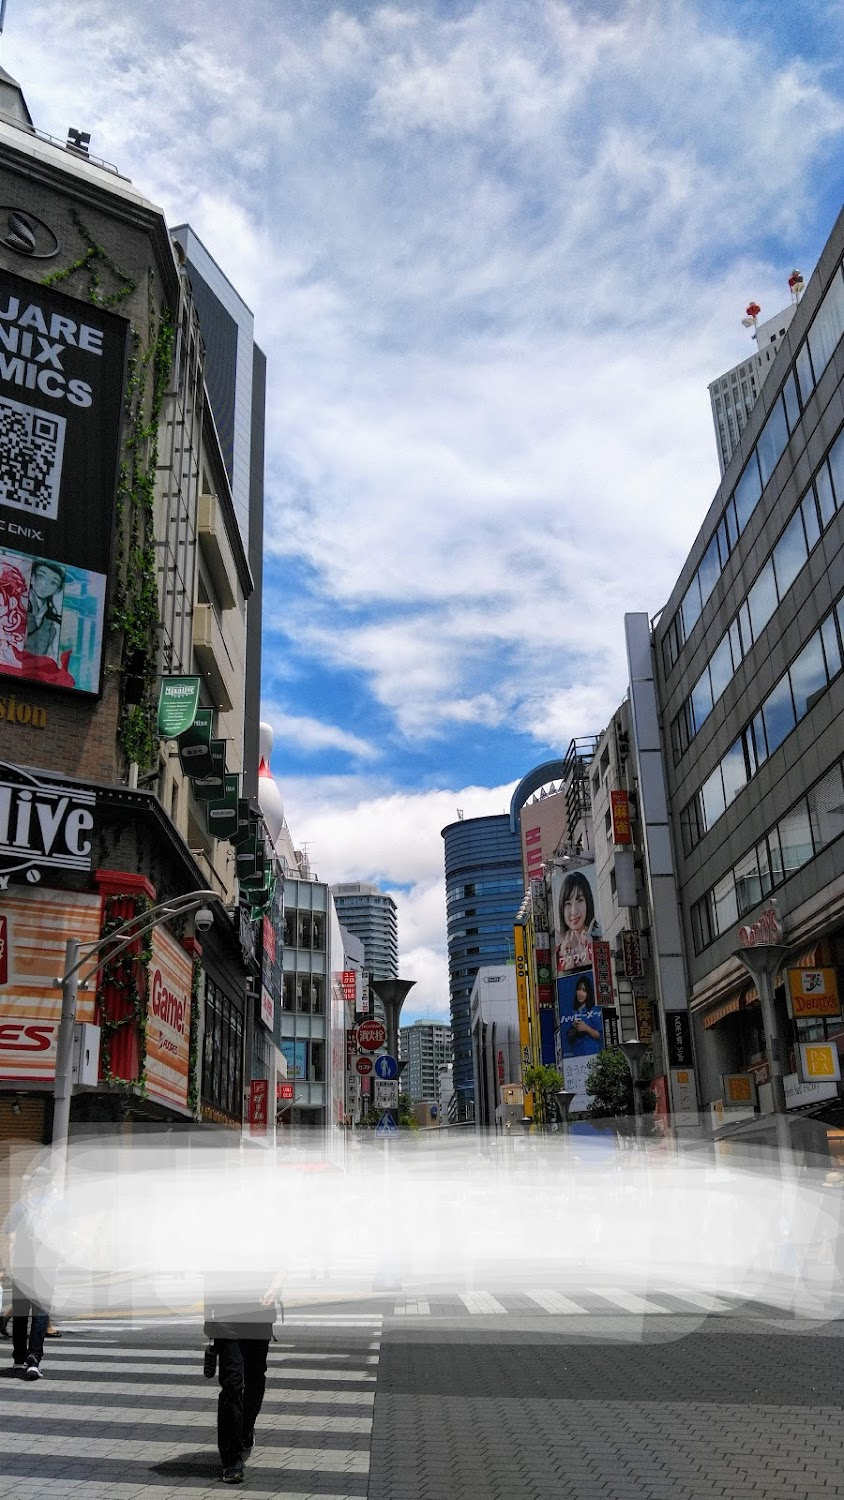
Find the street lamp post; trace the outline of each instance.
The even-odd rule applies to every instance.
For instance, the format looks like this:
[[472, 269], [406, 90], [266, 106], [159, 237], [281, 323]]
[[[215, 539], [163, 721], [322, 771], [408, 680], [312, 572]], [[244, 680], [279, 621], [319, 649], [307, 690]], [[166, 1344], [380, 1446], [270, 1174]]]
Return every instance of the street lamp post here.
[[630, 1070], [633, 1086], [635, 1133], [638, 1142], [642, 1140], [642, 1120], [643, 1116], [641, 1094], [641, 1071], [645, 1056], [651, 1049], [651, 1044], [634, 1038], [619, 1042], [620, 1048], [624, 1054]]
[[563, 1089], [557, 1091], [555, 1096], [557, 1103], [563, 1135], [567, 1136], [569, 1132], [569, 1127], [568, 1114], [575, 1095], [575, 1091]]
[[213, 922], [213, 913], [205, 904], [218, 898], [212, 890], [199, 890], [166, 901], [127, 920], [96, 943], [82, 945], [74, 938], [67, 939], [64, 974], [57, 982], [62, 992], [62, 1010], [58, 1036], [53, 1096], [54, 1100], [52, 1144], [64, 1153], [68, 1136], [72, 1085], [73, 1042], [79, 988], [85, 988], [104, 966], [118, 956], [140, 937], [162, 922], [197, 912], [197, 928], [206, 932]]

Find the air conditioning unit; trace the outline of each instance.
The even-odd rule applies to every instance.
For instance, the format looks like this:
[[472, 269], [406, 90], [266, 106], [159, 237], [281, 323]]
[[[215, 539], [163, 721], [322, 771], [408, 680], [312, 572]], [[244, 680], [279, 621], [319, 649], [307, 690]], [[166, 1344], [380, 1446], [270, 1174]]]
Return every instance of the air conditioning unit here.
[[72, 1060], [72, 1080], [74, 1085], [89, 1086], [96, 1086], [99, 1080], [99, 1073], [101, 1030], [99, 1026], [88, 1023], [75, 1023], [74, 1030]]

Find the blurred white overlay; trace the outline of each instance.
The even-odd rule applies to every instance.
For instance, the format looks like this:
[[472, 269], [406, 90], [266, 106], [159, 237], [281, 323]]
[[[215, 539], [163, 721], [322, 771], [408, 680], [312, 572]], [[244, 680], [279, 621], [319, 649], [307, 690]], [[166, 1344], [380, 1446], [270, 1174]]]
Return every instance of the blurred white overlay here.
[[384, 1145], [371, 1139], [339, 1169], [306, 1151], [261, 1152], [200, 1132], [148, 1139], [102, 1138], [71, 1144], [63, 1196], [53, 1185], [49, 1149], [29, 1164], [23, 1183], [13, 1263], [14, 1282], [61, 1318], [111, 1314], [201, 1316], [209, 1283], [232, 1305], [247, 1305], [283, 1275], [285, 1303], [310, 1305], [395, 1291], [410, 1297], [475, 1291], [522, 1293], [550, 1287], [571, 1297], [606, 1286], [695, 1293], [702, 1312], [721, 1298], [759, 1301], [819, 1319], [837, 1316], [842, 1292], [841, 1182], [839, 1173], [712, 1156], [711, 1148], [662, 1156], [564, 1138], [485, 1141], [480, 1136]]

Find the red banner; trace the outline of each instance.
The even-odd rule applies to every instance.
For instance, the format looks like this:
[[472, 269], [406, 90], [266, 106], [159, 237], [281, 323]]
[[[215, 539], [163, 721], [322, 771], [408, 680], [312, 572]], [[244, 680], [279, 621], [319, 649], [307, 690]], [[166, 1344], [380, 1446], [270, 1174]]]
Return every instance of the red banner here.
[[614, 1003], [614, 991], [612, 975], [610, 943], [595, 938], [592, 943], [593, 972], [595, 992], [595, 1001], [599, 1006], [612, 1007]]
[[252, 1130], [255, 1134], [266, 1133], [268, 1120], [268, 1093], [269, 1085], [267, 1080], [251, 1080], [250, 1085], [249, 1108], [249, 1123]]
[[629, 801], [627, 792], [623, 790], [612, 790], [610, 795], [613, 845], [629, 845], [631, 841], [631, 831]]

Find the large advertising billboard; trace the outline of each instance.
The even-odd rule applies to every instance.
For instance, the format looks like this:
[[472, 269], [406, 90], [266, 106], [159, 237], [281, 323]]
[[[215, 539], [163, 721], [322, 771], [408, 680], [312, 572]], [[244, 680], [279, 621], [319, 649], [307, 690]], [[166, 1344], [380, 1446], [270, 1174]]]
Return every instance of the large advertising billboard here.
[[149, 968], [146, 1034], [145, 1088], [149, 1097], [186, 1111], [189, 1089], [189, 1062], [191, 1015], [192, 960], [180, 943], [161, 927], [156, 927], [151, 934], [152, 951]]
[[569, 1109], [572, 1113], [585, 1112], [590, 1101], [585, 1085], [590, 1063], [605, 1046], [604, 1019], [596, 989], [594, 968], [595, 946], [602, 936], [597, 914], [595, 864], [585, 863], [574, 868], [552, 868], [550, 921], [553, 925], [557, 999], [556, 1061], [563, 1075], [565, 1086], [576, 1094]]
[[0, 269], [0, 674], [16, 680], [54, 686], [86, 694], [100, 693], [107, 584], [111, 548], [128, 330], [127, 321], [95, 305], [76, 300]]
[[602, 936], [597, 914], [596, 879], [594, 864], [584, 864], [570, 869], [553, 868], [551, 876], [551, 907], [550, 918], [554, 932], [556, 969], [558, 977], [582, 969], [591, 969], [593, 964], [593, 940]]
[[[98, 942], [101, 930], [102, 901], [100, 896], [41, 888], [36, 893], [25, 888], [18, 891], [8, 889], [3, 892], [3, 962], [0, 971], [0, 1079], [24, 1083], [53, 1081], [62, 998], [56, 979], [64, 971], [66, 942], [71, 936], [83, 944]], [[78, 992], [77, 1021], [93, 1023], [95, 1001], [93, 985]]]

